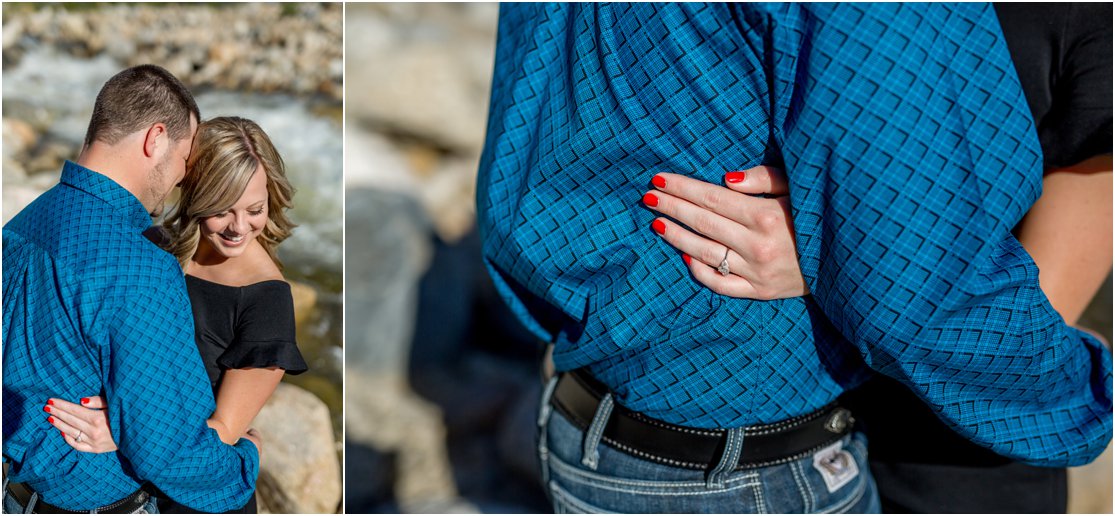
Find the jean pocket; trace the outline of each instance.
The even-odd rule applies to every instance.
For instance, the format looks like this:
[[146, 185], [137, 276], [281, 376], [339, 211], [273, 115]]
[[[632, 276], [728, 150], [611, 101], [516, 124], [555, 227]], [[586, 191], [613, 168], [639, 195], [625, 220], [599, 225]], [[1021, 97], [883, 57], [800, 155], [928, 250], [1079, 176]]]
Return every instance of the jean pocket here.
[[[743, 472], [734, 474], [719, 487], [709, 487], [705, 479], [705, 473], [649, 463], [629, 457], [620, 468], [602, 468], [606, 471], [591, 471], [576, 464], [571, 464], [552, 454], [548, 460], [551, 474], [548, 488], [556, 512], [597, 513], [705, 513], [765, 512], [761, 482], [756, 472]], [[608, 450], [601, 460], [601, 466], [617, 466], [613, 450]]]
[[550, 481], [549, 490], [551, 495], [551, 499], [555, 514], [595, 514], [612, 513], [615, 511], [608, 511], [590, 504], [579, 499], [570, 493], [555, 482]]

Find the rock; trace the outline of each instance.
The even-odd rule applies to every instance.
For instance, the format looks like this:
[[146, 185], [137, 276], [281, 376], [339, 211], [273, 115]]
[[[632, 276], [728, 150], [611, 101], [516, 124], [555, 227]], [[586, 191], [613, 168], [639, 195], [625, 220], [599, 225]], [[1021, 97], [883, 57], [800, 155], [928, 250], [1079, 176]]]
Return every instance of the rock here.
[[25, 30], [25, 21], [19, 18], [13, 18], [11, 21], [4, 24], [2, 32], [2, 48], [4, 52], [8, 52], [9, 49], [13, 47], [18, 40], [23, 34]]
[[90, 33], [89, 28], [85, 18], [79, 14], [62, 11], [57, 22], [57, 28], [60, 38], [75, 41], [81, 41], [87, 39]]
[[260, 475], [257, 484], [258, 499], [261, 513], [332, 513], [338, 511], [341, 495], [340, 467], [328, 410], [323, 402], [302, 389], [282, 382], [250, 425], [260, 431], [263, 438]]
[[3, 152], [4, 156], [16, 156], [29, 150], [36, 142], [38, 138], [36, 132], [29, 123], [19, 119], [4, 117], [2, 122], [3, 134]]
[[[362, 446], [383, 454], [395, 455], [393, 493], [402, 512], [415, 513], [431, 512], [476, 513], [478, 509], [459, 497], [448, 456], [445, 428], [438, 407], [416, 395], [407, 387], [405, 378], [398, 373], [371, 374], [351, 367], [346, 367], [346, 447]], [[345, 489], [353, 499], [366, 498], [359, 483], [351, 481]]]
[[42, 146], [30, 160], [27, 164], [27, 171], [32, 174], [60, 171], [63, 163], [66, 159], [73, 159], [77, 154], [80, 149], [78, 146], [57, 140], [54, 140]]
[[476, 87], [476, 73], [456, 56], [446, 52], [443, 45], [420, 44], [399, 46], [385, 53], [349, 56], [350, 61], [347, 65], [349, 86], [360, 92], [361, 101], [351, 101], [351, 115], [401, 134], [412, 135], [451, 149], [476, 152], [482, 145], [486, 125], [487, 101], [483, 89]]
[[347, 282], [345, 290], [345, 336], [348, 366], [376, 372], [405, 371], [414, 327], [418, 282], [428, 266], [432, 253], [428, 224], [418, 203], [408, 196], [364, 188], [350, 187], [346, 191], [346, 277], [360, 280]]
[[380, 134], [361, 130], [356, 123], [348, 122], [345, 126], [345, 188], [365, 187], [403, 193], [411, 197], [417, 197], [420, 187], [420, 183], [411, 171], [407, 158], [392, 141]]
[[[276, 6], [245, 4], [215, 7], [202, 5], [189, 6], [134, 4], [75, 10], [40, 8], [19, 12], [5, 10], [4, 49], [5, 64], [18, 62], [25, 54], [26, 47], [40, 43], [55, 47], [80, 57], [90, 57], [104, 52], [123, 65], [159, 63], [177, 75], [189, 86], [248, 87], [264, 92], [280, 91], [301, 94], [326, 93], [336, 100], [342, 99], [342, 73], [336, 73], [334, 64], [342, 60], [343, 6], [335, 3], [318, 6]], [[252, 51], [229, 49], [238, 45]]]
[[433, 220], [435, 229], [440, 238], [449, 243], [457, 242], [475, 226], [475, 204], [477, 159], [452, 159], [443, 162], [437, 172], [420, 191], [423, 204]]
[[1108, 448], [1093, 463], [1079, 467], [1069, 468], [1069, 513], [1076, 513], [1111, 514], [1113, 509], [1112, 494], [1112, 448], [1109, 443]]
[[488, 88], [494, 55], [496, 16], [491, 16], [475, 27], [471, 15], [464, 18], [470, 23], [461, 23], [463, 14], [472, 12], [469, 8], [447, 5], [385, 5], [359, 4], [348, 9], [346, 45], [359, 51], [346, 54], [346, 80], [350, 93], [345, 106], [349, 115], [371, 126], [428, 141], [440, 147], [468, 154], [477, 154], [483, 142], [487, 112]]
[[317, 292], [310, 286], [302, 283], [291, 281], [287, 281], [290, 285], [294, 304], [295, 318], [296, 325], [300, 325], [304, 323], [312, 313], [316, 305], [317, 299]]

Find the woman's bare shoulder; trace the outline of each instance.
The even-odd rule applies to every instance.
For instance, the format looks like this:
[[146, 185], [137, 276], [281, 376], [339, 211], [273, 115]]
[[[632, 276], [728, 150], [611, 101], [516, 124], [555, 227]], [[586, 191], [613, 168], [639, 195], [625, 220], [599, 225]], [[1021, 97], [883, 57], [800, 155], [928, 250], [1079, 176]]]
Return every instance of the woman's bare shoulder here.
[[265, 281], [286, 281], [278, 264], [273, 261], [262, 246], [253, 246], [247, 250], [244, 256], [245, 260], [243, 264], [246, 278], [246, 283], [257, 283]]

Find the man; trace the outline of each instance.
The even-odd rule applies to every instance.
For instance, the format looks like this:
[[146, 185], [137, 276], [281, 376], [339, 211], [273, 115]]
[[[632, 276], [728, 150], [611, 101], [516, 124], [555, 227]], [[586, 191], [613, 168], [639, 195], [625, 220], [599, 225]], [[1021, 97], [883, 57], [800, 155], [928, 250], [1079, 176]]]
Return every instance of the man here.
[[[869, 368], [902, 382], [963, 438], [1003, 455], [1038, 465], [1078, 464], [1092, 460], [1111, 438], [1111, 355], [1096, 339], [1067, 327], [1041, 294], [1035, 266], [1009, 233], [1040, 190], [1040, 151], [993, 11], [986, 5], [670, 5], [504, 5], [501, 17], [487, 144], [482, 161], [477, 203], [486, 259], [502, 295], [535, 334], [554, 343], [555, 364], [565, 374], [548, 388], [540, 416], [540, 452], [554, 506], [573, 510], [822, 512], [877, 509], [856, 499], [874, 495], [842, 412], [829, 403], [862, 381]], [[768, 302], [728, 298], [697, 285], [697, 255], [689, 265], [654, 236], [683, 229], [632, 206], [652, 175], [657, 191], [675, 195], [686, 174], [717, 184], [725, 172], [749, 169], [761, 163], [786, 166], [803, 275], [813, 296]], [[742, 262], [722, 246], [711, 264], [727, 280]], [[700, 218], [686, 225], [715, 240], [716, 218]], [[717, 198], [688, 198], [695, 206]]]
[[[216, 405], [193, 338], [193, 323], [183, 275], [175, 259], [141, 235], [161, 211], [169, 191], [183, 178], [200, 115], [192, 96], [178, 79], [158, 66], [144, 65], [126, 69], [109, 80], [98, 94], [83, 148], [76, 162], [65, 162], [60, 183], [23, 209], [3, 229], [3, 314], [4, 458], [10, 463], [4, 498], [4, 511], [152, 512], [155, 506], [146, 482], [178, 502], [209, 513], [243, 506], [253, 491], [258, 471], [258, 440], [246, 434], [235, 446], [226, 446], [205, 423]], [[77, 452], [65, 440], [81, 441], [83, 435], [60, 435], [47, 423], [51, 407], [43, 404], [51, 396], [75, 401], [91, 392], [104, 395], [118, 453], [97, 454]]]

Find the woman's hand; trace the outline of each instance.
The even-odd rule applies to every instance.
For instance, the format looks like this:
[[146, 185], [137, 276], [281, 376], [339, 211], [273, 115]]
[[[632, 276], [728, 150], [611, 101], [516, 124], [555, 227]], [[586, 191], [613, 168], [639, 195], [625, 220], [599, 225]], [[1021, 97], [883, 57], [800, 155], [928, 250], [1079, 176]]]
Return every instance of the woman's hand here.
[[[666, 216], [655, 219], [651, 227], [671, 245], [684, 253], [684, 259], [697, 281], [719, 294], [740, 298], [768, 300], [803, 296], [810, 292], [802, 276], [795, 247], [795, 236], [790, 213], [787, 180], [782, 170], [764, 165], [743, 171], [725, 174], [726, 188], [676, 174], [662, 173], [655, 175], [651, 182], [657, 189], [644, 194], [643, 201], [646, 206]], [[729, 274], [723, 276], [717, 269], [726, 258]], [[757, 197], [753, 194], [772, 194], [773, 198]]]
[[248, 428], [241, 436], [241, 438], [247, 439], [253, 443], [256, 447], [258, 456], [262, 459], [262, 436], [258, 430], [254, 428]]
[[105, 400], [100, 395], [82, 399], [81, 405], [55, 398], [50, 398], [43, 410], [49, 413], [48, 422], [61, 431], [66, 443], [78, 451], [94, 453], [115, 452], [117, 449], [108, 424]]

